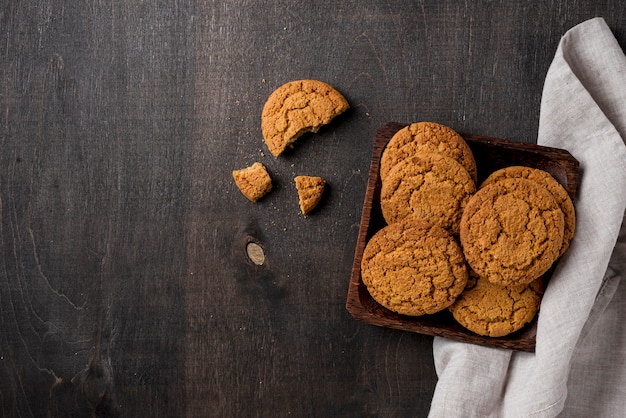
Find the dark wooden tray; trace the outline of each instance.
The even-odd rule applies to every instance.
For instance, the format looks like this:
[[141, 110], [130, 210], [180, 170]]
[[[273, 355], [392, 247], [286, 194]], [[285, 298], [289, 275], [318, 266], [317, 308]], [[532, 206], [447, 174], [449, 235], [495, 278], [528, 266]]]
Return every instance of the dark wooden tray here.
[[[376, 133], [367, 187], [363, 207], [347, 298], [346, 308], [354, 318], [370, 324], [435, 336], [439, 336], [482, 345], [531, 352], [535, 350], [536, 332], [536, 319], [519, 331], [504, 337], [484, 337], [467, 330], [458, 324], [447, 310], [435, 314], [417, 317], [403, 316], [386, 309], [373, 299], [362, 281], [360, 268], [363, 252], [367, 242], [372, 235], [386, 224], [382, 216], [379, 199], [381, 184], [379, 173], [379, 163], [383, 149], [394, 134], [407, 124], [392, 122], [381, 127]], [[578, 162], [569, 152], [559, 149], [489, 137], [461, 133], [472, 150], [477, 163], [479, 184], [491, 173], [500, 168], [513, 165], [523, 165], [541, 169], [548, 172], [563, 185], [571, 197], [575, 197], [578, 181]], [[545, 279], [548, 283], [551, 272], [547, 272]]]

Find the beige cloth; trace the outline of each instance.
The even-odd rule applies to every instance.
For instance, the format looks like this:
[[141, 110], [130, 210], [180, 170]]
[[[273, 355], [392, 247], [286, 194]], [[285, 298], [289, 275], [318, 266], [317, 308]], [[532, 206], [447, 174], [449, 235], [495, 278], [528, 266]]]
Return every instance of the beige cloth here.
[[561, 414], [566, 417], [626, 417], [626, 280], [621, 279], [626, 276], [626, 222], [622, 225], [626, 207], [626, 58], [603, 18], [594, 18], [572, 28], [562, 38], [546, 77], [542, 99], [538, 137], [539, 144], [566, 149], [580, 161], [581, 176], [576, 200], [577, 229], [569, 250], [559, 263], [544, 296], [538, 320], [536, 353], [528, 353], [483, 347], [435, 337], [433, 349], [438, 379], [429, 417], [553, 417]]

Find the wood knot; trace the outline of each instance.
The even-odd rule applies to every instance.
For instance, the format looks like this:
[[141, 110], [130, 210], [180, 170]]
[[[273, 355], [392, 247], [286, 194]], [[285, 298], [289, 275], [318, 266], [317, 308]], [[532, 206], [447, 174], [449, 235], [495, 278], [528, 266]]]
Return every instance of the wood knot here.
[[258, 243], [254, 241], [248, 241], [246, 244], [246, 254], [250, 261], [256, 265], [260, 266], [265, 263], [265, 253], [263, 247]]

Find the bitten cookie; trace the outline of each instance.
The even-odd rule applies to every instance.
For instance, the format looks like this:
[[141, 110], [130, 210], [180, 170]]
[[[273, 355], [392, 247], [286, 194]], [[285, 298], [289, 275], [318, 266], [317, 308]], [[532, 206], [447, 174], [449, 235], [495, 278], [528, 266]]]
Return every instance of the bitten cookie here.
[[327, 124], [334, 118], [349, 108], [347, 100], [333, 87], [323, 82], [315, 80], [298, 80], [289, 82], [281, 86], [272, 93], [266, 102], [262, 111], [261, 126], [264, 139], [271, 153], [275, 156], [279, 155], [302, 135], [307, 132], [316, 132], [323, 126]]
[[525, 284], [529, 283], [546, 272], [557, 258], [562, 244], [564, 227], [564, 216], [555, 199], [547, 189], [528, 179], [517, 178], [500, 180], [478, 190], [468, 202], [461, 219], [460, 232], [461, 245], [468, 263], [472, 269], [481, 276], [486, 277], [493, 283], [503, 285]]
[[306, 215], [316, 207], [321, 200], [324, 192], [325, 184], [324, 178], [312, 176], [296, 176], [294, 179], [299, 198], [299, 204], [302, 214]]
[[364, 251], [361, 266], [362, 279], [372, 297], [383, 306], [399, 314], [416, 316], [438, 312], [451, 305], [465, 287], [467, 280], [467, 270], [461, 249], [450, 233], [440, 227], [431, 225], [424, 221], [409, 220], [386, 226], [377, 232], [368, 242]]
[[456, 161], [441, 154], [432, 153], [414, 156], [404, 160], [394, 166], [382, 184], [381, 191], [381, 208], [383, 216], [388, 224], [400, 221], [408, 217], [424, 220], [447, 229], [454, 233], [458, 233], [461, 215], [467, 202], [475, 191], [475, 184], [467, 171]]
[[243, 195], [251, 201], [256, 202], [273, 188], [271, 178], [264, 165], [259, 162], [256, 162], [248, 167], [233, 171], [232, 175], [237, 186]]
[[401, 161], [419, 153], [438, 153], [443, 154], [456, 160], [467, 170], [474, 182], [477, 182], [477, 166], [472, 151], [461, 135], [449, 127], [433, 122], [418, 122], [402, 128], [390, 139], [381, 156], [380, 165], [380, 175], [383, 182], [391, 169]]
[[534, 181], [543, 186], [553, 195], [564, 215], [564, 233], [562, 246], [559, 252], [559, 256], [563, 255], [568, 248], [575, 231], [576, 218], [575, 217], [575, 209], [572, 201], [564, 187], [546, 171], [534, 168], [522, 166], [511, 166], [496, 171], [489, 175], [481, 184], [481, 188], [494, 182], [507, 178], [525, 178]]
[[482, 336], [497, 337], [505, 336], [521, 329], [534, 318], [539, 308], [544, 288], [543, 281], [540, 277], [529, 284], [509, 286], [501, 286], [490, 282], [485, 278], [478, 277], [472, 287], [468, 286], [454, 303], [448, 309], [459, 324], [473, 332]]

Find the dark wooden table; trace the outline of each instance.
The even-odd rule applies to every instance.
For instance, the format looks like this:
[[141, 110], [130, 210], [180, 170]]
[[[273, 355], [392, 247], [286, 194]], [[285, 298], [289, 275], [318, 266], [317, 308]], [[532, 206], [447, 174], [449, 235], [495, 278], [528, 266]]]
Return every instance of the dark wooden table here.
[[[0, 197], [2, 206], [0, 276], [0, 417], [91, 416], [114, 417], [425, 417], [436, 382], [430, 337], [355, 322], [344, 308], [375, 130], [388, 121], [435, 120], [461, 131], [528, 142], [535, 142], [543, 82], [561, 35], [572, 26], [594, 16], [604, 16], [621, 44], [626, 45], [626, 1], [478, 2], [453, 1], [437, 2], [323, 1], [316, 2], [106, 1], [4, 0], [0, 6]], [[268, 95], [283, 82], [305, 78], [321, 79], [335, 86], [349, 100], [352, 109], [317, 134], [304, 136], [287, 155], [272, 158], [262, 140], [259, 114]], [[274, 190], [256, 205], [246, 200], [235, 187], [230, 172], [256, 161], [266, 164], [274, 180]], [[325, 177], [330, 187], [321, 207], [307, 217], [300, 215], [292, 177], [303, 174]], [[246, 257], [245, 244], [257, 241], [265, 251], [265, 264], [258, 266]]]

